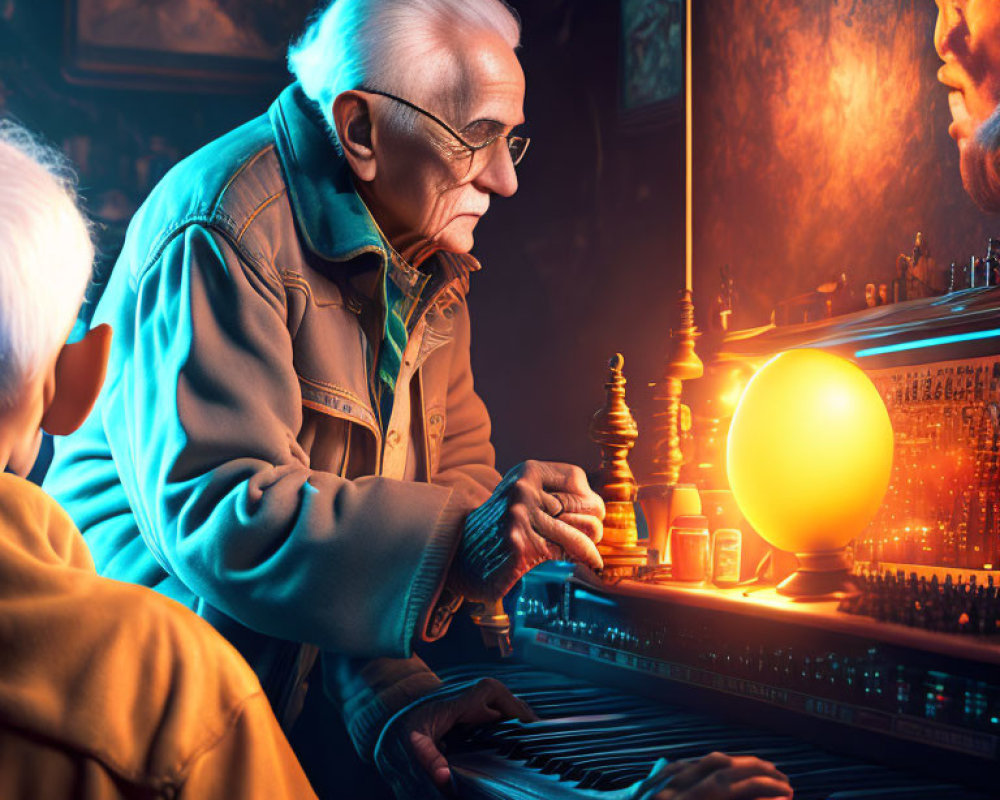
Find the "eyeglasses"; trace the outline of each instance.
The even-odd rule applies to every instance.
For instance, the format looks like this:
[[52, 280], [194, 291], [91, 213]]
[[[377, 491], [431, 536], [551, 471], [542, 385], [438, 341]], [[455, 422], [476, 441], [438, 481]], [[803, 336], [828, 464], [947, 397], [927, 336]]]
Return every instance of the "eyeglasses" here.
[[409, 101], [384, 91], [367, 88], [360, 88], [361, 91], [386, 97], [407, 107], [432, 120], [446, 131], [474, 157], [476, 152], [486, 149], [500, 139], [505, 139], [513, 165], [516, 166], [522, 161], [530, 143], [530, 137], [499, 133], [487, 136], [482, 142], [474, 143], [469, 141], [438, 117], [413, 103]]

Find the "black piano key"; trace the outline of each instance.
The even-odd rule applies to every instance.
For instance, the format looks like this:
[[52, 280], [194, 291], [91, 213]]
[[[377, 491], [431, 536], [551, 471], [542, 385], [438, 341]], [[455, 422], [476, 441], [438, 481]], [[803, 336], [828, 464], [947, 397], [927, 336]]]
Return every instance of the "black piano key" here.
[[[604, 791], [608, 791], [625, 788], [646, 776], [655, 762], [654, 760], [645, 771], [631, 767], [614, 767], [600, 773], [594, 773], [596, 778], [586, 787]], [[586, 782], [582, 781], [580, 785], [584, 786]], [[640, 778], [634, 778], [637, 773]]]
[[530, 723], [521, 736], [509, 736], [510, 740], [516, 740], [526, 745], [538, 744], [545, 745], [569, 744], [575, 741], [583, 742], [628, 736], [635, 737], [660, 735], [672, 739], [685, 736], [690, 733], [708, 730], [721, 731], [718, 723], [705, 720], [672, 719], [660, 714], [643, 717], [626, 718], [625, 720], [612, 720], [605, 724], [596, 724], [590, 723], [585, 726], [568, 725], [559, 731], [545, 730], [536, 732], [531, 730]]
[[507, 727], [496, 740], [504, 746], [517, 747], [519, 753], [535, 745], [544, 747], [577, 742], [584, 743], [634, 733], [641, 733], [650, 730], [649, 722], [655, 722], [666, 731], [702, 730], [705, 726], [718, 728], [717, 723], [692, 723], [686, 720], [667, 720], [663, 715], [649, 714], [638, 714], [632, 717], [622, 715], [592, 716], [577, 718], [562, 718]]
[[599, 726], [625, 726], [637, 724], [637, 720], [642, 719], [641, 713], [632, 716], [619, 713], [607, 714], [583, 714], [572, 716], [550, 718], [533, 723], [523, 723], [518, 720], [510, 720], [482, 731], [483, 735], [495, 741], [518, 740], [530, 737], [538, 738], [546, 735], [583, 729], [593, 730]]
[[589, 738], [577, 731], [573, 736], [552, 741], [535, 741], [517, 744], [510, 749], [511, 756], [529, 759], [538, 756], [550, 757], [568, 755], [583, 759], [594, 753], [599, 754], [626, 747], [634, 749], [651, 744], [663, 748], [684, 744], [693, 740], [702, 740], [718, 736], [718, 728], [709, 726], [686, 726], [679, 730], [638, 730], [631, 733], [619, 730], [610, 735], [602, 731]]

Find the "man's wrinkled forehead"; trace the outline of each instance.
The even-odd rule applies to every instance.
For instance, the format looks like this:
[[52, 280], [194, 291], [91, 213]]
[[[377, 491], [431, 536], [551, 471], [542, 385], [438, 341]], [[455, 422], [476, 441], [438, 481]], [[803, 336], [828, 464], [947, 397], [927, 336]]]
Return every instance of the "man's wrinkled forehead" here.
[[[495, 119], [509, 126], [523, 123], [524, 75], [514, 50], [496, 34], [482, 33], [450, 37], [435, 55], [433, 67], [429, 72], [426, 83], [440, 108], [450, 115], [453, 121], [460, 125], [476, 119]], [[437, 78], [432, 83], [431, 74]]]

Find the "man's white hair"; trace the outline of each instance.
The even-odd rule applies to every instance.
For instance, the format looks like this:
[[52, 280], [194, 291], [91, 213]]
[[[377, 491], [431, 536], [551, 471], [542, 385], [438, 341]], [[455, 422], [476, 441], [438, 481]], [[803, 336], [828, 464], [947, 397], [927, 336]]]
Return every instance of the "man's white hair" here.
[[[305, 33], [289, 48], [288, 65], [308, 97], [318, 105], [333, 135], [335, 144], [340, 147], [332, 115], [333, 99], [344, 91], [364, 87], [402, 94], [411, 92], [421, 81], [421, 64], [426, 65], [431, 54], [446, 45], [446, 37], [484, 31], [496, 33], [514, 49], [519, 45], [520, 23], [515, 11], [502, 0], [335, 0], [313, 18]], [[401, 118], [413, 114], [403, 106], [394, 109]]]
[[44, 367], [62, 345], [80, 307], [92, 269], [94, 250], [89, 227], [77, 206], [73, 174], [60, 153], [37, 142], [26, 130], [8, 121], [0, 120], [0, 408], [9, 408], [26, 381]]

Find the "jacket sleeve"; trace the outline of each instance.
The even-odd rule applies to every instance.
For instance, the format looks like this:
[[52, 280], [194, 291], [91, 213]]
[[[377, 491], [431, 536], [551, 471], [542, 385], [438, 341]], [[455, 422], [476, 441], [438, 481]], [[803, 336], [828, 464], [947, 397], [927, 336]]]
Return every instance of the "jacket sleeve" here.
[[356, 656], [409, 656], [413, 636], [435, 604], [457, 533], [453, 519], [442, 519], [451, 493], [446, 487], [369, 477], [351, 481], [311, 469], [296, 437], [301, 425], [301, 398], [285, 316], [285, 295], [277, 272], [242, 254], [221, 233], [191, 224], [172, 237], [155, 260], [136, 279], [135, 321], [130, 330], [116, 332], [127, 351], [122, 369], [111, 380], [104, 421], [113, 456], [145, 542], [163, 566], [207, 602], [258, 632]]
[[383, 658], [367, 660], [350, 658], [336, 653], [322, 653], [322, 665], [324, 689], [328, 697], [340, 708], [346, 727], [356, 751], [363, 760], [370, 762], [374, 759], [375, 745], [385, 725], [395, 713], [442, 686], [441, 681], [417, 655], [404, 659]]

